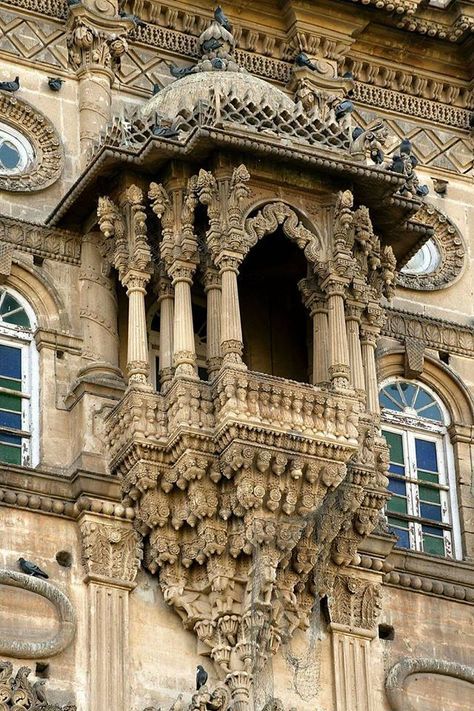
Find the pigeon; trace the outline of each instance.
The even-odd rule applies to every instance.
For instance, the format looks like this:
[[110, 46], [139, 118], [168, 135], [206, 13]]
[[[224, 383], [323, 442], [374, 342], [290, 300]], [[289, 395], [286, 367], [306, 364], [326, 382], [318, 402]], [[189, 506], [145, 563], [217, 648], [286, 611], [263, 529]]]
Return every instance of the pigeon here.
[[418, 185], [416, 189], [416, 195], [420, 197], [424, 197], [429, 193], [429, 189], [427, 185]]
[[338, 120], [344, 117], [352, 112], [354, 108], [353, 102], [348, 99], [344, 99], [344, 100], [334, 108], [336, 120]]
[[221, 7], [219, 6], [215, 9], [214, 13], [214, 17], [217, 22], [227, 30], [230, 32], [231, 30], [231, 25], [229, 20], [224, 13]]
[[36, 695], [38, 702], [47, 704], [48, 702], [46, 697], [46, 693], [44, 688], [46, 681], [42, 679], [35, 682], [33, 686], [33, 689]]
[[397, 154], [392, 157], [392, 163], [390, 167], [390, 170], [395, 172], [404, 174], [405, 172], [405, 166], [404, 162], [401, 157]]
[[317, 68], [316, 67], [311, 61], [307, 54], [305, 52], [301, 52], [296, 56], [295, 61], [296, 65], [300, 67], [307, 67], [313, 71]]
[[197, 665], [196, 682], [196, 689], [198, 690], [203, 686], [206, 684], [208, 678], [208, 674], [205, 670], [201, 665]]
[[170, 66], [170, 72], [176, 79], [182, 78], [191, 74], [194, 73], [194, 66], [180, 68], [175, 66]]
[[60, 90], [64, 82], [64, 80], [58, 77], [49, 77], [48, 80], [48, 85], [51, 90], [55, 92], [61, 91]]
[[364, 133], [364, 130], [359, 126], [357, 126], [353, 129], [352, 134], [352, 140], [354, 141], [360, 136]]
[[156, 123], [152, 130], [153, 135], [161, 137], [171, 138], [178, 135], [178, 131], [170, 126], [162, 126]]
[[401, 143], [399, 147], [400, 154], [405, 154], [409, 155], [411, 152], [412, 146], [410, 141], [406, 138], [404, 138]]
[[205, 53], [209, 53], [209, 52], [218, 50], [219, 48], [223, 46], [223, 42], [218, 40], [215, 38], [211, 38], [206, 40], [202, 43], [202, 49]]
[[12, 93], [17, 92], [20, 87], [20, 81], [18, 76], [17, 76], [14, 81], [8, 81], [0, 82], [0, 90], [1, 90]]
[[211, 60], [211, 64], [214, 69], [218, 69], [219, 70], [224, 69], [225, 65], [223, 60], [218, 57], [216, 57]]
[[35, 564], [20, 557], [18, 560], [19, 566], [24, 573], [33, 577], [41, 577], [46, 579], [50, 576], [42, 570]]
[[81, 4], [81, 1], [83, 0], [67, 0], [67, 5], [69, 6], [73, 6]]
[[346, 71], [343, 75], [343, 77], [341, 78], [353, 80], [354, 78], [353, 73], [349, 71]]
[[154, 82], [152, 90], [152, 95], [154, 96], [158, 94], [160, 92], [161, 88], [160, 84]]
[[130, 14], [123, 11], [122, 10], [119, 14], [119, 15], [122, 19], [126, 19], [130, 20], [137, 26], [144, 26], [146, 23], [138, 16], [134, 14]]

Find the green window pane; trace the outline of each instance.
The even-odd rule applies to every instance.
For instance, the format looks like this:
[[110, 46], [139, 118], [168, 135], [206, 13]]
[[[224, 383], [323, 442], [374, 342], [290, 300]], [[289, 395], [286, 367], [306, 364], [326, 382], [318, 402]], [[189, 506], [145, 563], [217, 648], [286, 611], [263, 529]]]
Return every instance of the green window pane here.
[[10, 294], [6, 293], [2, 301], [1, 308], [1, 317], [4, 322], [21, 326], [26, 328], [30, 328], [30, 323], [24, 309], [16, 299]]
[[21, 412], [21, 407], [22, 401], [21, 397], [4, 393], [0, 393], [0, 409], [8, 410], [16, 412]]
[[438, 474], [421, 470], [417, 470], [417, 475], [418, 479], [434, 483], [439, 483], [439, 478]]
[[388, 523], [389, 525], [394, 526], [401, 528], [407, 529], [408, 531], [408, 521], [390, 516], [387, 517]]
[[420, 485], [419, 490], [420, 499], [423, 501], [437, 504], [441, 504], [440, 491], [437, 489], [432, 488], [426, 486]]
[[423, 535], [423, 552], [434, 555], [444, 556], [445, 552], [444, 539], [424, 534]]
[[390, 512], [407, 514], [407, 501], [405, 498], [394, 496], [388, 501], [387, 506], [387, 510]]
[[0, 377], [0, 387], [10, 389], [10, 390], [21, 391], [21, 387], [22, 387], [21, 381], [8, 378], [4, 377]]
[[404, 463], [403, 452], [403, 447], [402, 436], [398, 434], [392, 432], [386, 431], [381, 432], [385, 436], [388, 445], [390, 449], [390, 458], [392, 462], [402, 464]]
[[21, 464], [21, 447], [15, 447], [0, 443], [0, 461], [11, 464]]

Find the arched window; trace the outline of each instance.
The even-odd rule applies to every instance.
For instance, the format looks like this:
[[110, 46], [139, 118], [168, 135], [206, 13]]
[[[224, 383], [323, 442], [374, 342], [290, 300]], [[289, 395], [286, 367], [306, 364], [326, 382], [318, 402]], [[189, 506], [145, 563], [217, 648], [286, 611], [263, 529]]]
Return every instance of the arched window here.
[[390, 530], [398, 536], [397, 546], [439, 556], [452, 557], [459, 553], [459, 528], [457, 514], [457, 502], [451, 448], [447, 432], [448, 414], [442, 402], [425, 386], [413, 381], [392, 378], [382, 386], [380, 393], [380, 403], [382, 410], [382, 430], [390, 449], [389, 489], [392, 494], [386, 509]]
[[33, 368], [36, 375], [36, 353], [34, 349], [33, 336], [34, 316], [28, 305], [13, 291], [0, 287], [0, 462], [18, 465], [31, 466], [36, 463], [35, 448], [36, 442], [31, 442], [34, 435], [33, 417], [36, 403], [37, 377], [33, 377]]

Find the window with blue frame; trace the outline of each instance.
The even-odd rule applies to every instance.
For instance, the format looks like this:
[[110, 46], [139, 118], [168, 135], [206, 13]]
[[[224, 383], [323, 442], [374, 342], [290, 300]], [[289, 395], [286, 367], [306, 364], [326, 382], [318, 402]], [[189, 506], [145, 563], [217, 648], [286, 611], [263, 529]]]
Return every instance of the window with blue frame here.
[[384, 385], [380, 392], [380, 404], [382, 409], [383, 427], [382, 431], [390, 448], [389, 489], [392, 495], [386, 507], [389, 529], [398, 536], [397, 546], [443, 557], [453, 557], [453, 518], [452, 493], [449, 488], [447, 418], [440, 404], [427, 388], [413, 381], [397, 380]]
[[32, 332], [30, 319], [25, 309], [16, 296], [5, 289], [0, 289], [0, 462], [18, 465], [29, 465], [31, 461], [31, 354]]

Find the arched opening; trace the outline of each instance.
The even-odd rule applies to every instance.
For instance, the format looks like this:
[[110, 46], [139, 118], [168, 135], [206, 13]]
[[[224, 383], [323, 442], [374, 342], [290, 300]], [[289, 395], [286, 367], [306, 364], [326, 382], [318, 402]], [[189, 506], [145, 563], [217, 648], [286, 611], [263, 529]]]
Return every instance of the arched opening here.
[[303, 382], [309, 382], [310, 367], [309, 356], [311, 350], [311, 331], [308, 313], [302, 302], [297, 282], [307, 275], [307, 263], [302, 251], [279, 230], [272, 234], [264, 236], [250, 252], [241, 266], [239, 278], [239, 293], [244, 349], [243, 359], [250, 370]]

